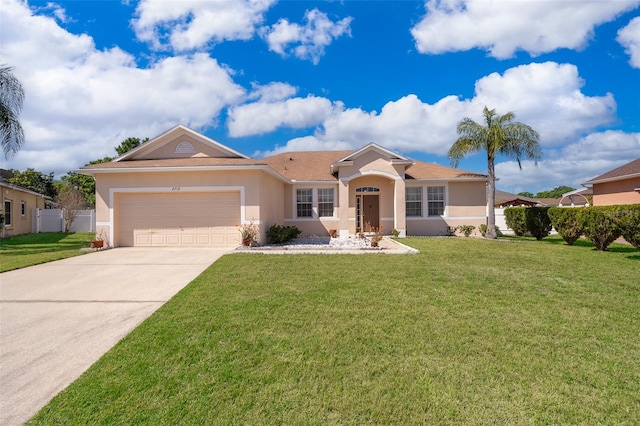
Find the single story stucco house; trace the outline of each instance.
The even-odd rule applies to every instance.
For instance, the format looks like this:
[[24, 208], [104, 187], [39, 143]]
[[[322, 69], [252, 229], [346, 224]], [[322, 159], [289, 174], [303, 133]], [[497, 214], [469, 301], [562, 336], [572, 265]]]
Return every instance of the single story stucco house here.
[[96, 229], [111, 246], [199, 246], [236, 244], [240, 242], [239, 225], [252, 222], [260, 227], [260, 240], [264, 242], [266, 230], [273, 224], [297, 226], [306, 235], [328, 235], [333, 229], [339, 237], [380, 230], [387, 235], [395, 228], [401, 237], [408, 235], [446, 235], [447, 228], [465, 224], [477, 226], [486, 222], [486, 175], [412, 160], [373, 143], [355, 151], [290, 152], [259, 159], [253, 159], [181, 125], [179, 125], [111, 162], [86, 166], [78, 171], [96, 178]]
[[619, 167], [609, 171], [584, 183], [583, 185], [592, 187], [593, 195], [593, 205], [598, 206], [632, 204], [640, 204], [640, 157]]
[[0, 214], [3, 220], [0, 224], [0, 238], [9, 237], [29, 233], [32, 231], [33, 217], [33, 212], [37, 209], [45, 209], [46, 199], [45, 195], [38, 193], [10, 182], [6, 180], [12, 176], [11, 172], [4, 170], [0, 170]]

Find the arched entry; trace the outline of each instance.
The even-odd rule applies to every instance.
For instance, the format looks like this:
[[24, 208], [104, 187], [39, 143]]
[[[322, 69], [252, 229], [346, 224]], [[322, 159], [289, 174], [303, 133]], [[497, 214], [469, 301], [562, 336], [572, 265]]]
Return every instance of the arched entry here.
[[377, 187], [358, 187], [356, 190], [356, 232], [377, 232], [380, 228], [380, 206], [379, 197], [380, 189]]

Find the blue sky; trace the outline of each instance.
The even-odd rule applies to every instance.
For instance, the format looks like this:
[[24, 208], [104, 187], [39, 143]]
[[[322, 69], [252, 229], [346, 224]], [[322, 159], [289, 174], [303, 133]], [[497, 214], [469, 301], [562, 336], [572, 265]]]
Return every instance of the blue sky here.
[[[260, 0], [181, 1], [161, 0], [121, 1], [36, 1], [0, 0], [0, 62], [14, 67], [14, 73], [24, 84], [27, 96], [22, 117], [27, 143], [14, 158], [0, 162], [0, 167], [54, 172], [58, 177], [95, 159], [114, 154], [113, 148], [127, 137], [153, 137], [181, 123], [254, 158], [289, 150], [358, 149], [372, 141], [417, 160], [449, 165], [446, 153], [456, 138], [455, 126], [464, 116], [480, 121], [484, 105], [500, 113], [515, 112], [517, 119], [538, 130], [545, 155], [537, 167], [525, 161], [521, 171], [514, 162], [500, 157], [496, 167], [499, 188], [513, 192], [546, 190], [561, 185], [579, 187], [580, 183], [640, 156], [640, 0], [592, 1], [441, 0], [415, 1], [290, 1]], [[459, 162], [462, 169], [486, 173], [486, 156], [482, 152]]]

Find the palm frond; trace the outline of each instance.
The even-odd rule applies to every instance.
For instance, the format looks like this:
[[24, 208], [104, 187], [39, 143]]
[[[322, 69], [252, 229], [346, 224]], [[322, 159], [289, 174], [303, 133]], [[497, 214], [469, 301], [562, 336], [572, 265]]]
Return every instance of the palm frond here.
[[12, 73], [13, 68], [5, 65], [0, 65], [0, 141], [4, 152], [5, 158], [9, 158], [19, 150], [24, 142], [24, 133], [19, 120], [19, 116], [22, 110], [24, 99], [24, 90], [20, 82]]

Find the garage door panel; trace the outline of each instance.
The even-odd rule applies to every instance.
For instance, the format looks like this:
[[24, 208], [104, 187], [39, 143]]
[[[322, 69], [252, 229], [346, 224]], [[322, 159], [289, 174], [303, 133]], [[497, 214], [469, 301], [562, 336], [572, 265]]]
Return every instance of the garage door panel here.
[[229, 192], [148, 193], [136, 193], [118, 194], [118, 244], [122, 246], [203, 246], [236, 244], [240, 241], [237, 226], [240, 222], [240, 192]]

